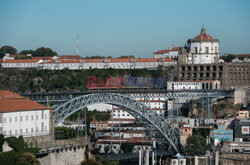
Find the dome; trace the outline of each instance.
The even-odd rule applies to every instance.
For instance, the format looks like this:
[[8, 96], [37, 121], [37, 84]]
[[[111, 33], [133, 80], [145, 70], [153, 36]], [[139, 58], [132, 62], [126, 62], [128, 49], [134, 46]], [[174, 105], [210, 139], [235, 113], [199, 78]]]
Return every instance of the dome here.
[[213, 39], [210, 35], [206, 34], [206, 32], [205, 28], [202, 28], [201, 31], [201, 33], [193, 39], [196, 40], [213, 40]]

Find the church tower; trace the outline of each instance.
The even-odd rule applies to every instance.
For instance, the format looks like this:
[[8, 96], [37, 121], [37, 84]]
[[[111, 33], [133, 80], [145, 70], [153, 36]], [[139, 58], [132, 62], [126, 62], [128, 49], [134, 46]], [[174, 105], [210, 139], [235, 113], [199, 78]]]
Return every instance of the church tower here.
[[189, 54], [187, 59], [187, 63], [192, 64], [201, 64], [214, 63], [218, 63], [219, 61], [219, 41], [218, 39], [214, 39], [209, 35], [206, 32], [205, 28], [202, 28], [200, 34], [195, 37], [196, 38], [190, 39], [188, 41], [188, 46]]

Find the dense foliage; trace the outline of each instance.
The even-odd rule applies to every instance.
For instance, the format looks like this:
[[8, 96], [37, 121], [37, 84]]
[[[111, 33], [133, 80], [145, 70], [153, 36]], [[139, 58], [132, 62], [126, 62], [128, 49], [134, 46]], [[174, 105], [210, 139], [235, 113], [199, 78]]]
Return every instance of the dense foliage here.
[[[77, 136], [77, 130], [72, 128], [64, 127], [55, 127], [55, 139], [67, 139], [76, 138]], [[81, 130], [79, 130], [79, 135], [84, 135], [84, 132]]]
[[58, 54], [50, 48], [40, 47], [41, 48], [37, 48], [32, 55], [34, 57], [41, 57], [50, 56], [54, 56]]
[[121, 149], [123, 152], [124, 153], [128, 153], [133, 151], [133, 145], [128, 143], [122, 143], [121, 145]]
[[21, 55], [25, 55], [29, 54], [33, 55], [34, 54], [34, 50], [23, 50], [18, 53]]
[[211, 128], [194, 128], [193, 131], [193, 135], [188, 137], [187, 142], [185, 148], [185, 150], [188, 154], [193, 155], [197, 155], [204, 154], [207, 149], [212, 150], [213, 146], [213, 141], [210, 137], [210, 143], [208, 146], [206, 140], [210, 133]]
[[0, 49], [0, 59], [4, 57], [6, 53], [13, 54], [17, 54], [17, 49], [11, 46], [2, 46]]
[[38, 154], [39, 148], [28, 148], [27, 144], [24, 141], [23, 137], [22, 136], [18, 137], [20, 138], [14, 137], [3, 138], [3, 135], [0, 135], [0, 142], [1, 148], [4, 141], [6, 141], [13, 150], [11, 151], [0, 153], [0, 164], [7, 165], [14, 165], [12, 164], [21, 165], [39, 165], [40, 163], [36, 158], [35, 154], [36, 156], [37, 152]]
[[222, 56], [222, 59], [226, 62], [231, 62], [234, 58], [235, 60], [235, 55], [233, 54], [230, 54]]
[[[89, 76], [95, 76], [98, 78], [103, 78], [105, 83], [107, 78], [114, 77], [120, 77], [124, 78], [127, 76], [132, 76], [153, 78], [162, 77], [164, 78], [165, 83], [168, 81], [171, 75], [161, 70], [155, 70], [137, 69], [133, 70], [113, 69], [100, 69], [78, 70], [70, 70], [66, 69], [62, 70], [38, 70], [34, 69], [24, 70], [16, 70], [15, 72], [6, 69], [1, 71], [0, 78], [0, 84], [2, 87], [2, 89], [8, 89], [14, 92], [30, 92], [49, 91], [82, 90], [86, 89], [87, 82], [86, 77]], [[40, 81], [35, 81], [37, 79]]]
[[197, 155], [204, 154], [206, 150], [207, 146], [205, 138], [201, 137], [203, 136], [197, 135], [193, 135], [188, 137], [187, 142], [185, 147], [185, 151], [190, 155]]
[[107, 159], [104, 160], [100, 159], [95, 159], [97, 160], [91, 159], [87, 159], [80, 164], [82, 165], [119, 165], [119, 162], [117, 161], [111, 161]]

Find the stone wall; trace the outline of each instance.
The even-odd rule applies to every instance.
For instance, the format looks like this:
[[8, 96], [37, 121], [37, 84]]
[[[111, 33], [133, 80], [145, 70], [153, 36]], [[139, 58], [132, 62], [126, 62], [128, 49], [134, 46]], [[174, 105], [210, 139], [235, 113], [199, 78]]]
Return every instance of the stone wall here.
[[84, 160], [85, 152], [85, 148], [80, 148], [80, 149], [73, 150], [75, 149], [68, 150], [64, 150], [59, 152], [49, 153], [47, 156], [40, 158], [39, 157], [39, 161], [41, 162], [41, 165], [80, 165], [80, 163]]

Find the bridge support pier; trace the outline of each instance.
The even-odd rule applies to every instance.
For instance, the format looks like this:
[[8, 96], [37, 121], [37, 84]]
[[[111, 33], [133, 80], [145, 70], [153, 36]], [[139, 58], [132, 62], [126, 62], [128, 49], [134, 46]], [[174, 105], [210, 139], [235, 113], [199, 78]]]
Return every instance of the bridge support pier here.
[[139, 165], [142, 165], [142, 150], [140, 148], [139, 153]]

